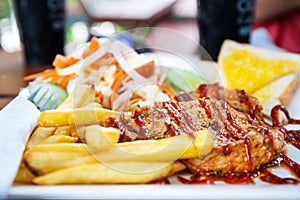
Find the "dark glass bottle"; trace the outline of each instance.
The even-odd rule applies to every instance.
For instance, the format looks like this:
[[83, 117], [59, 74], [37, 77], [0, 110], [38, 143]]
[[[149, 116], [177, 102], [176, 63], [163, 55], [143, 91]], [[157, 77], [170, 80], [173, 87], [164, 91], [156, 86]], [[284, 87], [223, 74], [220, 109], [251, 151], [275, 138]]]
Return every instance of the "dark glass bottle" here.
[[222, 44], [225, 39], [231, 39], [239, 42], [243, 42], [248, 43], [252, 24], [253, 20], [253, 16], [255, 0], [197, 0], [198, 12], [197, 19], [198, 23], [200, 36], [200, 45], [208, 52], [212, 59], [216, 61], [219, 53], [220, 48]]
[[64, 45], [64, 41], [65, 11], [65, 4], [64, 0], [14, 0], [15, 13], [19, 27], [21, 39], [24, 46], [24, 50], [26, 61], [28, 65], [47, 65], [52, 63], [57, 53], [58, 54], [63, 54]]

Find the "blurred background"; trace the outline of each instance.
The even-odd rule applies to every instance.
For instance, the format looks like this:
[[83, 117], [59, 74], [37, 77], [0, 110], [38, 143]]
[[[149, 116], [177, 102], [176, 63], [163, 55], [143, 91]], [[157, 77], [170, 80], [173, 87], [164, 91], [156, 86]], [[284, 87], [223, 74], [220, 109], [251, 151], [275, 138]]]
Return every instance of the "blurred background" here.
[[[74, 50], [78, 44], [88, 41], [92, 35], [100, 37], [118, 33], [126, 30], [143, 27], [155, 27], [171, 29], [179, 32], [195, 42], [196, 43], [187, 43], [184, 41], [176, 41], [176, 46], [182, 51], [196, 55], [198, 52], [198, 47], [196, 44], [199, 40], [198, 28], [196, 20], [197, 10], [197, 0], [154, 0], [150, 1], [130, 0], [65, 0], [66, 15], [65, 34], [65, 53], [68, 54]], [[13, 6], [13, 1], [9, 0], [0, 0], [0, 47], [7, 52], [11, 52], [20, 51], [22, 46], [15, 18]], [[164, 36], [155, 32], [137, 31], [133, 33], [136, 38], [142, 41], [146, 38], [159, 43]], [[163, 45], [168, 45], [165, 40]], [[168, 41], [174, 41], [170, 37]]]
[[[175, 31], [185, 36], [189, 40], [178, 40], [178, 34], [169, 34], [168, 30], [164, 33], [155, 29], [145, 29], [133, 31], [134, 38], [129, 38], [135, 42], [142, 42], [146, 39], [157, 44], [163, 44], [167, 49], [171, 49], [179, 53], [184, 53], [199, 56], [199, 33], [197, 21], [197, 0], [153, 0], [149, 1], [133, 0], [65, 0], [65, 9], [66, 13], [65, 28], [65, 54], [67, 55], [75, 49], [77, 45], [87, 41], [93, 36], [102, 37], [117, 34], [127, 30], [144, 27], [151, 27], [164, 28]], [[255, 45], [277, 50], [300, 53], [300, 37], [298, 37], [300, 30], [300, 0], [288, 0], [286, 4], [284, 0], [257, 0], [256, 3], [256, 20], [251, 33], [249, 42]], [[22, 46], [18, 30], [13, 7], [14, 0], [0, 0], [0, 48], [7, 52], [14, 52], [22, 50]], [[287, 11], [292, 11], [287, 15], [282, 15]], [[240, 1], [243, 2], [249, 2], [250, 0]]]

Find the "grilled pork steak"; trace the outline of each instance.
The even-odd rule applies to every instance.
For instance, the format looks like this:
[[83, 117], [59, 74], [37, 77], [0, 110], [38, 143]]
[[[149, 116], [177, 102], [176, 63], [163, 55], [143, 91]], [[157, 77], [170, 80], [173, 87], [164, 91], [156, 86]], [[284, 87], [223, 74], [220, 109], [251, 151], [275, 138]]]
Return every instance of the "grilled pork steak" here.
[[277, 157], [280, 152], [285, 151], [284, 135], [279, 128], [273, 127], [254, 116], [259, 116], [259, 107], [256, 103], [257, 113], [243, 108], [242, 104], [238, 109], [233, 107], [223, 99], [210, 97], [201, 97], [197, 99], [180, 102], [175, 101], [158, 103], [153, 107], [143, 107], [133, 112], [130, 116], [126, 115], [122, 115], [119, 119], [114, 120], [110, 119], [106, 126], [116, 126], [121, 130], [122, 134], [121, 140], [126, 141], [140, 139], [156, 139], [174, 136], [181, 134], [191, 134], [191, 137], [195, 131], [203, 129], [209, 129], [214, 139], [214, 146], [210, 153], [200, 158], [189, 159], [183, 161], [192, 172], [197, 173], [227, 173], [248, 172], [253, 171]]
[[196, 90], [189, 93], [189, 96], [193, 99], [197, 99], [201, 97], [211, 97], [220, 100], [224, 100], [228, 103], [234, 108], [238, 110], [249, 114], [252, 118], [256, 118], [262, 120], [263, 120], [263, 114], [262, 112], [263, 108], [259, 102], [256, 98], [246, 93], [245, 90], [231, 89], [225, 89], [217, 83], [213, 84], [208, 84], [210, 85], [204, 84], [200, 85]]

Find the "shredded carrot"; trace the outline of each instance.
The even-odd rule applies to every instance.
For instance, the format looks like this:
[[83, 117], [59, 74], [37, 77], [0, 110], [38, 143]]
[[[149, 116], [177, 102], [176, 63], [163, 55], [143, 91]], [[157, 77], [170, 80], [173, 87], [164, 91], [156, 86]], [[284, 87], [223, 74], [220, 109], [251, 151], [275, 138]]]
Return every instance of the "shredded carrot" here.
[[114, 92], [116, 90], [120, 83], [123, 79], [126, 74], [125, 73], [123, 70], [120, 70], [116, 72], [115, 75], [114, 80], [111, 86], [111, 88]]
[[162, 91], [163, 92], [167, 94], [167, 95], [173, 99], [176, 95], [175, 91], [171, 88], [167, 86], [162, 84], [163, 85], [159, 85], [159, 87]]
[[98, 41], [97, 37], [92, 37], [91, 41], [90, 39], [89, 49], [90, 51], [99, 47], [100, 46]]
[[69, 57], [67, 62], [67, 66], [70, 66], [78, 62], [80, 59], [76, 58], [75, 58], [71, 56], [72, 57]]
[[130, 99], [129, 105], [133, 105], [135, 103], [139, 101], [143, 101], [144, 99], [140, 97], [136, 97], [138, 98], [135, 98], [131, 100]]
[[97, 50], [100, 46], [99, 42], [98, 41], [97, 37], [92, 37], [92, 39], [90, 41], [87, 51], [83, 53], [82, 57], [85, 58], [90, 55]]
[[57, 54], [52, 64], [54, 67], [61, 68], [65, 68], [78, 62], [80, 59], [75, 58], [73, 57], [69, 57], [69, 58], [65, 56], [58, 54]]
[[67, 64], [68, 58], [62, 55], [58, 54], [57, 54], [52, 64], [54, 67], [63, 68], [67, 67]]
[[[70, 79], [74, 78], [77, 75], [74, 73], [69, 75], [63, 76], [59, 76], [56, 70], [54, 69], [50, 69], [52, 70], [49, 70], [42, 72], [26, 76], [25, 78], [24, 76], [24, 80], [27, 81], [33, 80], [39, 77], [40, 78], [43, 80], [47, 80], [47, 83], [48, 82], [52, 83], [56, 83], [60, 86], [64, 88], [66, 88], [67, 85]], [[50, 79], [48, 80], [46, 79]]]
[[61, 80], [60, 81], [59, 83], [58, 81], [58, 85], [62, 87], [62, 88], [66, 88], [69, 80], [69, 77], [67, 76], [63, 76]]
[[104, 96], [103, 95], [100, 91], [98, 93], [96, 90], [95, 94], [96, 98], [97, 96], [99, 100], [99, 104], [102, 104]]
[[55, 76], [54, 74], [51, 78], [51, 82], [53, 83], [56, 83], [57, 81], [60, 77], [57, 73]]
[[53, 69], [49, 70], [48, 70], [41, 72], [29, 75], [24, 77], [24, 80], [27, 81], [33, 80], [39, 77], [41, 77], [47, 74], [52, 73], [52, 71]]
[[61, 75], [60, 80], [57, 81], [57, 84], [63, 88], [65, 89], [67, 87], [68, 83], [70, 80], [71, 79], [75, 77], [76, 76], [74, 73], [69, 75], [63, 76], [62, 77]]
[[46, 79], [58, 76], [57, 72], [55, 72], [57, 71], [53, 69], [48, 71], [50, 72], [46, 74], [45, 74], [42, 76], [41, 77], [42, 80], [46, 80]]

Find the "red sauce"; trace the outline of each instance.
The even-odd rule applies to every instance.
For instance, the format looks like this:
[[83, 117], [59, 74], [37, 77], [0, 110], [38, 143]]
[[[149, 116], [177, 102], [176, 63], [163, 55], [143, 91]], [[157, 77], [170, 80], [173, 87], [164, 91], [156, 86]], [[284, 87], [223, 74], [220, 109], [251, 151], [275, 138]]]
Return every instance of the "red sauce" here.
[[231, 126], [229, 126], [226, 122], [224, 125], [225, 130], [229, 133], [230, 133], [232, 137], [236, 140], [238, 140], [238, 134], [237, 136], [236, 131], [231, 128]]
[[241, 92], [240, 95], [240, 103], [245, 104], [247, 106], [249, 115], [253, 118], [255, 118], [255, 115], [256, 105], [251, 103], [250, 99], [248, 98], [247, 93], [243, 90], [239, 91]]
[[142, 111], [139, 109], [138, 109], [134, 111], [133, 116], [135, 118], [135, 122], [138, 126], [142, 127], [140, 126], [145, 126], [145, 122], [142, 117]]
[[212, 114], [208, 104], [204, 101], [206, 100], [202, 98], [199, 98], [198, 100], [201, 106], [204, 108], [205, 112], [209, 119], [213, 118], [212, 117]]
[[300, 182], [299, 180], [292, 178], [283, 178], [279, 177], [268, 170], [268, 168], [279, 166], [285, 167], [293, 174], [297, 177], [300, 178], [300, 168], [299, 164], [298, 164], [286, 156], [285, 154], [281, 153], [279, 157], [270, 162], [263, 166], [261, 168], [258, 172], [260, 175], [260, 179], [265, 182], [272, 184], [299, 184]]
[[298, 119], [291, 118], [288, 111], [285, 107], [281, 105], [276, 105], [278, 106], [273, 107], [271, 111], [271, 115], [273, 126], [278, 126], [282, 125], [280, 121], [280, 112], [283, 112], [285, 115], [288, 121], [288, 124], [300, 124], [300, 120]]
[[182, 102], [189, 101], [193, 100], [189, 94], [182, 92], [180, 93], [175, 96], [175, 100], [179, 102]]
[[300, 120], [298, 119], [291, 118], [288, 111], [285, 107], [281, 105], [276, 105], [271, 111], [271, 115], [273, 126], [277, 126], [285, 135], [285, 141], [294, 146], [298, 149], [300, 149], [300, 130], [287, 130], [283, 127], [282, 126], [280, 119], [280, 112], [282, 112], [285, 114], [287, 121], [288, 119], [288, 124], [300, 124]]
[[217, 102], [213, 100], [211, 101], [210, 101], [212, 108], [209, 108], [211, 113], [211, 109], [213, 109], [215, 111], [214, 115], [212, 115], [210, 119], [211, 119], [211, 125], [215, 126], [214, 127], [213, 129], [218, 131], [219, 132], [224, 135], [224, 132], [222, 130], [223, 124], [225, 127], [226, 122], [223, 117], [222, 112], [221, 114], [221, 110], [216, 103]]
[[249, 124], [253, 124], [253, 118], [251, 118], [251, 117], [248, 113], [244, 113], [245, 117], [246, 115], [247, 121]]
[[136, 109], [138, 110], [135, 110], [133, 114], [134, 120], [137, 126], [139, 126], [140, 132], [140, 139], [149, 139], [149, 135], [148, 130], [145, 125], [146, 125], [146, 124], [142, 116], [142, 111], [140, 109]]
[[159, 179], [154, 181], [149, 182], [148, 184], [154, 184], [167, 185], [171, 184], [169, 180], [166, 178], [161, 178], [163, 179]]
[[166, 109], [170, 117], [175, 118], [176, 118], [177, 121], [177, 117], [176, 113], [172, 108], [170, 104], [170, 102], [162, 102], [162, 106]]
[[177, 176], [177, 179], [183, 184], [211, 184], [215, 184], [216, 181], [224, 182], [230, 184], [254, 184], [254, 182], [251, 176], [251, 174], [247, 173], [243, 173], [239, 175], [214, 175], [204, 176], [194, 175], [187, 179], [180, 176]]
[[300, 165], [286, 156], [287, 155], [281, 154], [281, 156], [280, 156], [282, 159], [281, 164], [287, 167], [292, 173], [293, 174], [297, 177], [300, 178]]
[[189, 118], [188, 114], [179, 106], [180, 105], [174, 102], [171, 102], [171, 104], [175, 110], [176, 110], [182, 115], [184, 120], [183, 124], [179, 124], [182, 126], [182, 125], [186, 126], [192, 130], [188, 131], [188, 133], [192, 133], [196, 131], [197, 131], [197, 129]]
[[[276, 152], [272, 149], [274, 149], [274, 139], [272, 133], [271, 134], [268, 128], [262, 128], [262, 129], [267, 136], [268, 136], [269, 141], [268, 145], [269, 143], [269, 148], [271, 148], [271, 152]], [[264, 141], [265, 143], [265, 140]]]
[[265, 182], [272, 184], [299, 184], [300, 182], [298, 180], [291, 178], [282, 178], [275, 175], [266, 169], [263, 169], [260, 171], [261, 173], [260, 179]]
[[[278, 164], [280, 163], [284, 165], [288, 165], [290, 169], [298, 174], [295, 175], [299, 178], [299, 165], [293, 161], [289, 159], [286, 155], [282, 154], [281, 153], [280, 159], [277, 159], [269, 163], [261, 168], [260, 170], [249, 173], [245, 172], [245, 173], [238, 174], [212, 175], [205, 176], [207, 175], [193, 175], [187, 179], [180, 176], [176, 178], [183, 184], [215, 184], [216, 181], [224, 182], [230, 184], [254, 184], [254, 178], [258, 176], [263, 181], [272, 184], [300, 184], [300, 181], [296, 179], [292, 178], [282, 178], [277, 176], [268, 170], [267, 168], [272, 167], [280, 165]], [[282, 160], [280, 161], [278, 163], [278, 160]]]
[[169, 129], [169, 132], [170, 136], [174, 136], [178, 135], [175, 127], [173, 126], [175, 125], [169, 124], [168, 123], [169, 127], [168, 125]]
[[136, 132], [133, 128], [131, 124], [125, 119], [123, 111], [122, 113], [121, 111], [120, 116], [118, 120], [115, 120], [115, 125], [118, 129], [119, 128], [121, 135], [121, 139], [123, 135], [124, 136], [127, 130], [132, 132]]
[[[186, 133], [191, 135], [197, 130], [189, 119], [189, 118], [186, 112], [184, 112], [178, 104], [174, 102], [162, 102], [162, 106], [166, 109], [170, 117], [174, 119], [177, 125]], [[169, 123], [169, 125], [170, 127], [171, 123]], [[171, 125], [170, 129], [172, 127]]]
[[197, 90], [197, 91], [199, 94], [200, 99], [202, 97], [207, 97], [208, 90], [207, 89], [207, 85], [205, 84], [203, 84], [199, 86]]
[[297, 148], [300, 149], [300, 130], [290, 130], [286, 132], [286, 134], [285, 141], [291, 144]]
[[211, 185], [215, 184], [213, 179], [208, 179], [208, 178], [200, 180], [201, 179], [191, 179], [191, 180], [184, 178], [180, 176], [177, 176], [177, 179], [183, 184], [200, 184]]
[[225, 176], [223, 179], [225, 183], [232, 184], [242, 184], [246, 185], [250, 184], [254, 184], [253, 177], [252, 179], [251, 174], [243, 173], [243, 174], [236, 176]]
[[[238, 126], [233, 118], [233, 116], [232, 116], [230, 111], [229, 110], [228, 106], [225, 107], [227, 118], [231, 125], [232, 126], [240, 133], [244, 135], [245, 133], [243, 129], [241, 128], [243, 127]], [[238, 136], [237, 135], [233, 136], [236, 138], [234, 139], [238, 139]]]
[[252, 157], [251, 148], [251, 144], [250, 137], [249, 139], [246, 135], [244, 142], [246, 156], [247, 166], [248, 164], [247, 168], [248, 166], [248, 171], [252, 171]]
[[225, 155], [229, 155], [231, 152], [231, 148], [230, 144], [227, 144], [227, 145], [223, 147], [223, 154]]

